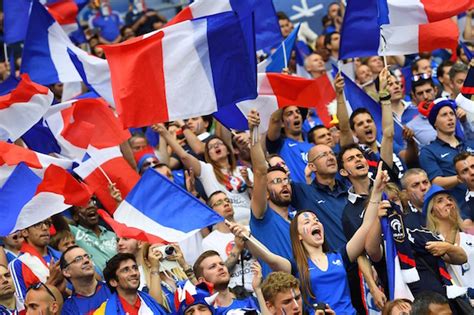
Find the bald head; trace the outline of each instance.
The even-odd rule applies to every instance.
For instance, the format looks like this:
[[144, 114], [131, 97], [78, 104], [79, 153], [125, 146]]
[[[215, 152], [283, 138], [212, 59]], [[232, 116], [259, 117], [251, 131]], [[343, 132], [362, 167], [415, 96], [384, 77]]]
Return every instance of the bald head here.
[[312, 147], [308, 154], [308, 164], [310, 169], [318, 176], [335, 176], [338, 170], [336, 157], [332, 149], [328, 145], [320, 144]]

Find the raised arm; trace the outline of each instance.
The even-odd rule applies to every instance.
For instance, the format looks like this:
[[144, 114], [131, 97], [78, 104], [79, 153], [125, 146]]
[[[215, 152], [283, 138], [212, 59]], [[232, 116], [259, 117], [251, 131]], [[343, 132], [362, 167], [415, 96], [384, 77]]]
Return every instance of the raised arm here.
[[377, 174], [367, 208], [364, 217], [362, 224], [349, 241], [346, 246], [347, 253], [350, 260], [353, 261], [364, 252], [366, 239], [367, 235], [377, 216], [378, 211], [378, 207], [380, 203], [383, 190], [386, 184], [390, 180], [386, 170], [382, 170], [382, 162], [380, 162], [378, 168]]
[[163, 124], [157, 124], [155, 128], [159, 133], [161, 137], [163, 137], [173, 150], [178, 156], [181, 160], [186, 169], [192, 168], [196, 176], [200, 176], [201, 172], [201, 166], [199, 160], [190, 154], [185, 151], [181, 146], [170, 134]]
[[233, 222], [226, 221], [226, 224], [230, 229], [233, 234], [244, 239], [247, 247], [255, 257], [262, 260], [270, 266], [273, 271], [282, 271], [290, 273], [291, 271], [291, 263], [286, 259], [269, 251], [265, 246], [252, 236], [250, 232], [241, 225]]
[[385, 67], [379, 75], [380, 88], [379, 89], [379, 94], [382, 111], [382, 134], [383, 136], [381, 144], [381, 150], [380, 155], [382, 160], [388, 165], [390, 169], [393, 167], [393, 152], [394, 130], [394, 119], [393, 117], [390, 99], [390, 94], [387, 89], [389, 82], [395, 78], [391, 77], [387, 67]]
[[269, 127], [268, 126], [267, 136], [268, 140], [273, 141], [275, 141], [280, 138], [281, 134], [282, 122], [282, 115], [283, 111], [280, 109], [276, 110], [278, 111], [273, 112], [270, 118]]
[[340, 143], [341, 147], [355, 142], [350, 128], [349, 117], [344, 97], [344, 79], [340, 71], [336, 76], [334, 82], [335, 89], [337, 98], [337, 117], [339, 121], [340, 137]]
[[[251, 209], [252, 213], [257, 219], [261, 219], [264, 215], [265, 211], [267, 207], [266, 188], [267, 165], [262, 147], [258, 141], [252, 144], [250, 148], [251, 161], [253, 166], [254, 180], [254, 188], [251, 201]], [[252, 134], [254, 129], [258, 127], [260, 123], [260, 119], [259, 114], [256, 110], [252, 109], [248, 115], [248, 119], [250, 134]]]

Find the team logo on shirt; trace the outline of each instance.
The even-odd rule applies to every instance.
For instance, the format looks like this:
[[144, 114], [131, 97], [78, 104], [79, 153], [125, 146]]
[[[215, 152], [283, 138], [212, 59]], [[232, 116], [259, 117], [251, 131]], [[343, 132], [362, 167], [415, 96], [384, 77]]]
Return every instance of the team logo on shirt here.
[[342, 261], [339, 259], [335, 259], [337, 260], [332, 261], [332, 265], [333, 264], [337, 266], [342, 266]]
[[404, 240], [406, 236], [405, 234], [405, 230], [401, 216], [397, 213], [392, 213], [389, 217], [391, 230], [392, 230], [393, 237], [396, 242], [402, 243]]
[[230, 192], [236, 192], [240, 193], [244, 192], [247, 188], [247, 186], [243, 180], [237, 177], [231, 176], [227, 176], [226, 187], [226, 189]]

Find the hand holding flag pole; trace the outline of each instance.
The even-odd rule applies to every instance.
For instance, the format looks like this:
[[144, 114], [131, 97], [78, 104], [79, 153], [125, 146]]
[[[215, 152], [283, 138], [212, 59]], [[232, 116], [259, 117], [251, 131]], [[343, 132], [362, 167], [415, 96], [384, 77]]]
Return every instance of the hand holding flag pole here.
[[257, 247], [260, 251], [264, 252], [268, 252], [268, 249], [263, 246], [259, 241], [252, 237], [252, 235], [250, 231], [249, 231], [241, 225], [237, 223], [229, 221], [230, 220], [225, 219], [224, 222], [234, 235], [239, 237], [243, 239], [245, 241], [243, 242], [248, 242], [252, 243], [253, 246]]

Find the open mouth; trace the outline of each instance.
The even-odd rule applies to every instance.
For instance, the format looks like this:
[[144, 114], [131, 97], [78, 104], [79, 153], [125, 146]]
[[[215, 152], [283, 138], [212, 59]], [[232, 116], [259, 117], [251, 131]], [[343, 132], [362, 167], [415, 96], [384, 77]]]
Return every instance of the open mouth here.
[[294, 121], [293, 125], [295, 125], [293, 126], [297, 128], [301, 126], [301, 122], [298, 120], [299, 121]]
[[311, 232], [312, 235], [315, 236], [319, 236], [317, 237], [321, 238], [321, 229], [318, 227], [314, 227]]
[[362, 163], [358, 163], [360, 164], [356, 164], [355, 168], [357, 169], [355, 170], [361, 170], [365, 169], [365, 165]]
[[215, 153], [218, 154], [219, 154], [223, 151], [220, 149], [216, 149]]
[[369, 129], [365, 131], [365, 135], [368, 137], [373, 137], [373, 130], [371, 129]]

